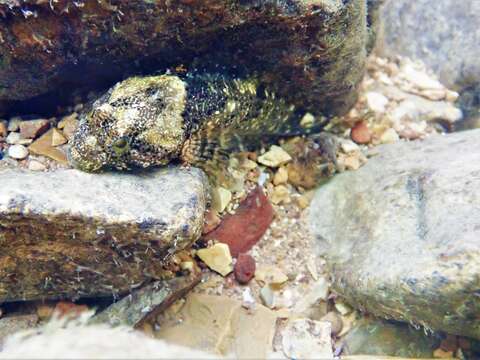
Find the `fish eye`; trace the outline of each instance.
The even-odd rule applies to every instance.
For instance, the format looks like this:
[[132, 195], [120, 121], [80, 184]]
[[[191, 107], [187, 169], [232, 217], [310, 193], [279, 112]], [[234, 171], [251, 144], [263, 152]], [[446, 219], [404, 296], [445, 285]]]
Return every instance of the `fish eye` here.
[[129, 144], [126, 138], [120, 138], [113, 143], [113, 148], [116, 153], [120, 155], [127, 151], [129, 148]]

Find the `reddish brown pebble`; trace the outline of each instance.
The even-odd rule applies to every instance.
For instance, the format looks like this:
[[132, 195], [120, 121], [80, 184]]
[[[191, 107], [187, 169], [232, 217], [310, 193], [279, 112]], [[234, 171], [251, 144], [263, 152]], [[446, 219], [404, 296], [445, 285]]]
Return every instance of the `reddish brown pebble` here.
[[360, 144], [368, 144], [371, 140], [371, 133], [367, 126], [365, 122], [361, 121], [358, 121], [351, 130], [351, 138], [355, 143]]
[[272, 206], [260, 187], [258, 187], [250, 193], [245, 200], [241, 202], [235, 214], [231, 215], [226, 215], [218, 227], [204, 237], [204, 241], [215, 240], [229, 245], [232, 257], [236, 257], [241, 253], [247, 252], [258, 242], [270, 225], [274, 216], [274, 212]]
[[48, 130], [50, 125], [49, 121], [44, 119], [38, 120], [23, 121], [19, 123], [21, 137], [24, 139], [34, 139], [41, 135]]
[[234, 274], [237, 281], [241, 284], [247, 284], [254, 276], [256, 267], [254, 258], [247, 254], [238, 254], [238, 258], [234, 268]]
[[81, 315], [81, 313], [89, 310], [87, 306], [85, 305], [78, 305], [74, 304], [74, 303], [61, 301], [56, 304], [54, 311], [55, 314], [60, 318], [67, 316], [73, 318], [75, 318]]

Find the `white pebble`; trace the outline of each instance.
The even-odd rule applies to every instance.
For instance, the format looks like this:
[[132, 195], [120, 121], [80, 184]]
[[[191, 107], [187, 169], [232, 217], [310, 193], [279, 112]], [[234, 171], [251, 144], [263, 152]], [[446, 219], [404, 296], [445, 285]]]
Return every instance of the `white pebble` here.
[[380, 140], [382, 144], [390, 144], [399, 141], [399, 136], [397, 132], [392, 128], [386, 130], [381, 136]]
[[275, 294], [269, 285], [265, 285], [260, 291], [260, 297], [262, 301], [263, 304], [267, 307], [271, 309], [275, 308]]
[[42, 163], [38, 161], [34, 160], [30, 160], [28, 165], [28, 169], [32, 171], [42, 171], [46, 170], [46, 166]]
[[388, 105], [389, 101], [384, 95], [377, 92], [368, 92], [366, 95], [367, 103], [369, 108], [373, 111], [378, 113], [382, 113], [385, 112], [386, 106]]
[[25, 146], [21, 145], [13, 145], [8, 148], [8, 154], [11, 158], [19, 160], [25, 159], [29, 154], [28, 150]]
[[347, 139], [342, 141], [340, 146], [343, 152], [346, 153], [355, 152], [360, 150], [359, 146], [352, 141]]
[[9, 144], [19, 144], [20, 140], [21, 142], [21, 137], [20, 133], [16, 132], [10, 132], [6, 139], [6, 142]]

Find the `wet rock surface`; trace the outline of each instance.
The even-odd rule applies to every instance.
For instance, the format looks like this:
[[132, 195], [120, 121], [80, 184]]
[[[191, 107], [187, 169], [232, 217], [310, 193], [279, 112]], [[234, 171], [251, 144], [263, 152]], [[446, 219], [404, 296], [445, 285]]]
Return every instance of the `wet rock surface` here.
[[439, 340], [432, 336], [426, 335], [421, 329], [417, 330], [406, 324], [385, 321], [374, 319], [365, 318], [357, 322], [344, 339], [343, 345], [345, 349], [344, 354], [352, 354], [393, 356], [409, 358], [432, 358], [434, 349], [438, 346]]
[[149, 319], [153, 318], [160, 313], [177, 300], [188, 293], [200, 280], [200, 271], [195, 265], [191, 272], [186, 275], [163, 281], [154, 282], [145, 286], [138, 290], [133, 292], [119, 301], [114, 303], [91, 319], [91, 323], [105, 323], [114, 326], [118, 326], [139, 327]]
[[480, 31], [478, 25], [480, 21], [480, 3], [476, 0], [467, 0], [459, 2], [454, 0], [437, 0], [434, 4], [428, 0], [413, 1], [405, 0], [388, 0], [383, 7], [381, 17], [381, 33], [379, 37], [378, 50], [383, 56], [392, 56], [401, 55], [421, 60], [437, 73], [441, 81], [448, 86], [462, 87], [466, 85], [477, 83], [480, 79], [480, 66], [477, 60], [480, 55]]
[[110, 296], [128, 292], [151, 279], [161, 279], [165, 272], [166, 258], [195, 241], [201, 234], [207, 195], [206, 177], [197, 169], [186, 169], [168, 168], [145, 173], [127, 174], [113, 173], [89, 174], [73, 170], [62, 170], [46, 173], [7, 169], [0, 172], [0, 246], [2, 250], [0, 257], [0, 301], [27, 300], [53, 298], [73, 298], [93, 296]]
[[183, 303], [169, 309], [159, 317], [160, 329], [154, 336], [170, 343], [185, 346], [196, 349], [200, 348], [210, 353], [226, 356], [230, 353], [234, 358], [245, 359], [256, 359], [267, 358], [271, 351], [272, 342], [275, 331], [276, 315], [270, 310], [260, 305], [253, 309], [248, 310], [242, 307], [241, 302], [225, 297], [205, 295], [190, 294]]
[[318, 254], [324, 256], [332, 273], [334, 289], [355, 306], [376, 315], [422, 325], [433, 330], [441, 330], [454, 334], [480, 338], [478, 314], [480, 307], [478, 295], [480, 267], [478, 262], [479, 248], [478, 243], [480, 211], [478, 206], [480, 183], [478, 142], [480, 138], [480, 131], [474, 130], [445, 136], [433, 136], [424, 141], [386, 145], [378, 149], [379, 153], [357, 172], [341, 174], [319, 189], [312, 203], [309, 219], [312, 230], [317, 240]]
[[96, 85], [108, 85], [135, 72], [149, 72], [180, 66], [184, 69], [214, 65], [234, 66], [256, 72], [281, 95], [287, 97], [294, 103], [316, 111], [345, 112], [355, 101], [355, 88], [363, 75], [367, 29], [365, 0], [339, 1], [324, 0], [262, 1], [215, 0], [199, 1], [159, 2], [145, 1], [109, 3], [90, 0], [74, 2], [22, 1], [0, 0], [0, 39], [0, 103], [25, 100], [31, 97], [42, 103], [41, 96], [53, 91]]

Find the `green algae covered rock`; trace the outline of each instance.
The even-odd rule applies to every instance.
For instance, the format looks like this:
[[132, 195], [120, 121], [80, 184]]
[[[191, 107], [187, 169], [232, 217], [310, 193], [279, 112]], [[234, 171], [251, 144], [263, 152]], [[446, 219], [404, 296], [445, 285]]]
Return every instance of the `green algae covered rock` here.
[[247, 0], [114, 1], [80, 0], [76, 1], [0, 0], [0, 102], [4, 106], [41, 96], [64, 94], [80, 87], [90, 88], [109, 85], [134, 73], [149, 73], [174, 68], [208, 67], [218, 65], [261, 74], [262, 80], [289, 101], [314, 113], [343, 113], [350, 107], [356, 98], [356, 88], [363, 74], [366, 51], [367, 33], [366, 0], [313, 0], [269, 1]]

